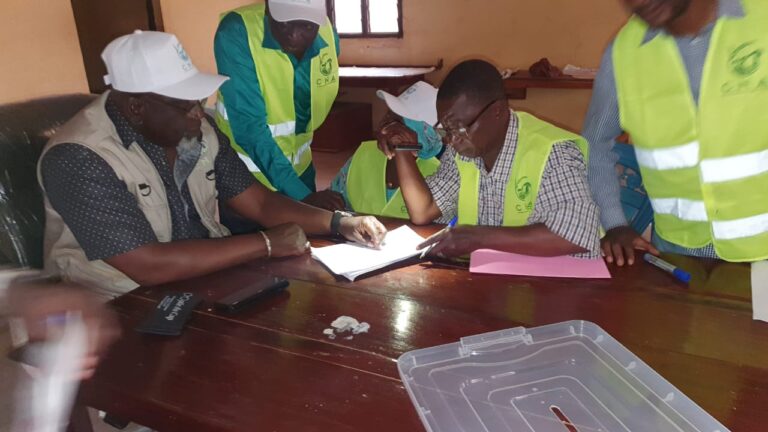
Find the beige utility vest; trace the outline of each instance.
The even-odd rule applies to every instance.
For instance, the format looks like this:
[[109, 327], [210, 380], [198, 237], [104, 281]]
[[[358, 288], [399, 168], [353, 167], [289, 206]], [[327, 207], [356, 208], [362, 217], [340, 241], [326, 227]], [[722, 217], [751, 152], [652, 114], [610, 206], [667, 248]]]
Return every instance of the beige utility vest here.
[[[119, 179], [124, 182], [128, 191], [135, 196], [138, 205], [149, 222], [159, 242], [170, 242], [172, 238], [172, 220], [166, 193], [162, 180], [151, 160], [137, 144], [124, 147], [112, 122], [106, 113], [105, 105], [109, 92], [106, 92], [65, 124], [47, 144], [43, 150], [40, 160], [52, 148], [63, 143], [73, 143], [82, 145], [95, 152], [110, 165]], [[78, 242], [59, 214], [54, 210], [46, 195], [45, 202], [46, 221], [45, 238], [45, 268], [47, 273], [57, 274], [65, 279], [80, 283], [92, 289], [107, 299], [115, 297], [135, 289], [139, 285], [121, 272], [103, 261], [89, 261]], [[219, 223], [215, 177], [213, 173], [215, 160], [219, 150], [219, 142], [214, 128], [204, 119], [201, 126], [203, 147], [200, 158], [186, 182], [201, 221], [213, 239], [230, 235], [229, 230]], [[43, 189], [42, 174], [38, 163], [38, 179]]]

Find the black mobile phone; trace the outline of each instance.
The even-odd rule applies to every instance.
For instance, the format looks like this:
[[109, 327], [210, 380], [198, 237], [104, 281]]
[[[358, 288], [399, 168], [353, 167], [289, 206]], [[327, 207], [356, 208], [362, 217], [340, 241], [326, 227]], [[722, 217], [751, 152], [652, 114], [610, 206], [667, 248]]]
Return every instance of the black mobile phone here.
[[228, 313], [235, 313], [269, 295], [275, 294], [284, 291], [289, 285], [289, 281], [281, 278], [274, 277], [256, 281], [233, 293], [221, 299], [215, 303], [215, 308], [220, 311]]

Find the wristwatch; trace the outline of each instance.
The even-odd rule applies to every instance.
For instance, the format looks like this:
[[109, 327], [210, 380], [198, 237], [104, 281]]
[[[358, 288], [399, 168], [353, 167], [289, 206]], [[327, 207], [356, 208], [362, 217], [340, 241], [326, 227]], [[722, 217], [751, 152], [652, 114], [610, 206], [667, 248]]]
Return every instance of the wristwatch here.
[[333, 213], [330, 226], [330, 234], [336, 236], [340, 235], [340, 231], [339, 233], [341, 219], [345, 217], [351, 217], [353, 214], [343, 211], [336, 210]]

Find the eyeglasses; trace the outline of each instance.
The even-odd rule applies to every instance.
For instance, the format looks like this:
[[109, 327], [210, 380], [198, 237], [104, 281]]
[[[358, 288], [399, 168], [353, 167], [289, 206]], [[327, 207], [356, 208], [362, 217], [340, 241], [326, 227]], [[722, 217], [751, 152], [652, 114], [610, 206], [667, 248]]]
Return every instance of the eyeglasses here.
[[187, 115], [188, 115], [198, 108], [203, 110], [207, 103], [208, 98], [192, 101], [174, 99], [151, 93], [146, 98], [175, 109]]
[[469, 131], [491, 106], [501, 99], [495, 99], [486, 105], [475, 117], [469, 124], [468, 126], [460, 126], [457, 128], [447, 128], [439, 124], [434, 128], [439, 137], [445, 141], [451, 141], [457, 138], [469, 138]]

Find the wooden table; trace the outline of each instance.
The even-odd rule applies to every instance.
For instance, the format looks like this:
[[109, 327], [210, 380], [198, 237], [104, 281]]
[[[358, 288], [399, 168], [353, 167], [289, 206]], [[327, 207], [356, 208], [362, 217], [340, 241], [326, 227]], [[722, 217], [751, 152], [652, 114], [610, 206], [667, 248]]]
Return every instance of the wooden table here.
[[[671, 256], [667, 258], [691, 271], [695, 282], [688, 289], [643, 261], [630, 268], [611, 268], [614, 279], [601, 281], [546, 279], [476, 275], [462, 269], [435, 264], [410, 262], [403, 267], [351, 283], [336, 279], [308, 256], [289, 259], [257, 262], [205, 277], [156, 289], [139, 289], [114, 301], [125, 333], [81, 392], [82, 403], [163, 431], [419, 431], [424, 430], [397, 373], [396, 360], [405, 351], [454, 342], [465, 336], [519, 326], [537, 326], [574, 319], [594, 321], [734, 432], [766, 430], [768, 413], [768, 325], [751, 320], [749, 266]], [[152, 337], [136, 333], [133, 328], [145, 318], [166, 290], [191, 290], [211, 301], [226, 295], [246, 283], [271, 274], [292, 279], [288, 292], [263, 302], [235, 317], [219, 315], [204, 304], [194, 315], [182, 336], [177, 338]], [[371, 323], [371, 331], [347, 341], [343, 336], [331, 341], [322, 332], [339, 315], [349, 315]], [[436, 228], [419, 228], [424, 235]]]
[[508, 99], [527, 99], [527, 89], [532, 88], [557, 89], [593, 89], [594, 80], [589, 78], [577, 78], [567, 75], [553, 78], [539, 77], [532, 77], [528, 71], [519, 71], [503, 81]]

